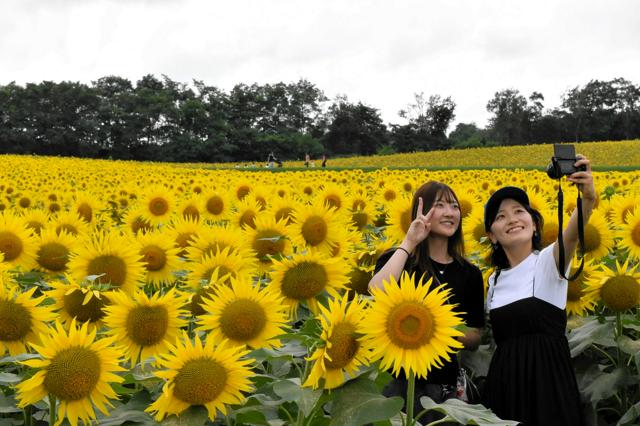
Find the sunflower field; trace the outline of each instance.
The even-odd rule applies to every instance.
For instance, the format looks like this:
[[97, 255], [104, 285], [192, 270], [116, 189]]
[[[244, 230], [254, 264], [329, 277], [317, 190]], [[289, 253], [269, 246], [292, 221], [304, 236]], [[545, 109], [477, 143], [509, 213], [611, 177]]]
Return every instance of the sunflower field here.
[[[460, 201], [466, 255], [488, 276], [489, 243], [484, 233], [483, 205], [494, 189], [511, 184], [527, 190], [532, 205], [545, 216], [544, 245], [557, 239], [557, 183], [538, 170], [439, 170], [411, 169], [268, 171], [215, 170], [177, 165], [1, 155], [0, 195], [0, 425], [75, 424], [258, 425], [410, 425], [431, 409], [447, 415], [443, 420], [475, 424], [517, 424], [497, 417], [480, 405], [466, 405], [454, 399], [439, 405], [424, 397], [419, 407], [406, 406], [400, 397], [385, 398], [380, 391], [393, 375], [424, 376], [437, 364], [459, 350], [462, 321], [446, 303], [447, 292], [408, 274], [385, 284], [385, 292], [371, 295], [366, 291], [378, 256], [401, 242], [410, 222], [411, 197], [415, 189], [430, 179], [450, 184]], [[640, 171], [602, 171], [593, 173], [600, 199], [585, 230], [585, 269], [578, 279], [569, 283], [567, 311], [570, 315], [567, 333], [587, 417], [595, 424], [634, 424], [640, 416]], [[476, 378], [485, 375], [494, 345], [487, 333], [479, 350], [460, 357]], [[574, 208], [577, 191], [564, 183], [566, 219]], [[419, 327], [403, 327], [403, 321], [424, 314], [430, 318]], [[427, 338], [415, 338], [423, 325], [430, 328]]]

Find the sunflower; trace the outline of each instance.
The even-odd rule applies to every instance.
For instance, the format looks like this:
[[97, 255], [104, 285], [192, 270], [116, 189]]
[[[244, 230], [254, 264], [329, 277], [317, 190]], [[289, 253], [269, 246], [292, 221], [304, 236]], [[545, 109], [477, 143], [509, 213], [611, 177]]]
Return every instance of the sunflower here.
[[84, 193], [82, 193], [75, 196], [74, 202], [72, 207], [70, 211], [77, 214], [78, 216], [88, 224], [95, 224], [96, 220], [97, 214], [101, 206], [96, 202], [94, 198]]
[[389, 213], [389, 227], [388, 225], [385, 231], [388, 238], [399, 243], [404, 239], [412, 221], [411, 214], [412, 216], [412, 199], [406, 195], [402, 197], [398, 197], [391, 205]]
[[318, 251], [308, 251], [301, 253], [297, 253], [289, 257], [274, 261], [274, 265], [271, 275], [272, 280], [270, 285], [275, 287], [284, 298], [284, 303], [288, 306], [289, 318], [297, 318], [297, 310], [300, 303], [304, 302], [314, 313], [318, 313], [318, 303], [316, 298], [326, 291], [333, 297], [337, 297], [337, 290], [344, 288], [349, 281], [348, 272], [348, 266], [345, 260], [336, 257], [330, 258]]
[[214, 192], [207, 192], [202, 196], [203, 201], [205, 217], [213, 221], [218, 221], [226, 219], [230, 211], [231, 202], [227, 193], [222, 191], [218, 191]]
[[75, 237], [86, 235], [89, 231], [89, 225], [80, 217], [78, 213], [72, 212], [60, 212], [51, 225], [58, 233], [63, 230]]
[[39, 335], [47, 332], [47, 322], [53, 320], [54, 316], [49, 306], [39, 306], [46, 296], [33, 297], [37, 287], [33, 287], [27, 291], [21, 292], [17, 286], [12, 286], [0, 276], [0, 356], [4, 355], [7, 349], [12, 357], [26, 352], [28, 343], [39, 343]]
[[621, 195], [617, 195], [611, 198], [611, 204], [610, 206], [612, 214], [612, 222], [617, 226], [622, 226], [628, 223], [628, 217], [639, 204], [640, 206], [640, 196], [634, 195], [629, 195], [625, 196]]
[[640, 304], [640, 274], [637, 270], [640, 264], [630, 267], [629, 264], [630, 259], [627, 259], [623, 266], [616, 259], [615, 269], [610, 269], [606, 265], [602, 264], [602, 270], [594, 274], [592, 278], [587, 282], [588, 287], [587, 291], [593, 294], [594, 300], [602, 300], [605, 306], [614, 312], [622, 312], [634, 308]]
[[255, 257], [248, 258], [242, 257], [237, 251], [231, 251], [230, 247], [226, 247], [214, 255], [210, 256], [206, 255], [196, 262], [191, 262], [188, 266], [188, 276], [187, 283], [192, 289], [196, 290], [203, 286], [207, 285], [211, 282], [214, 272], [217, 272], [220, 284], [228, 284], [231, 278], [237, 278], [243, 276], [250, 277], [255, 271]]
[[48, 214], [44, 211], [39, 209], [32, 209], [34, 210], [29, 210], [24, 213], [23, 218], [27, 228], [31, 231], [36, 235], [40, 234], [42, 229], [47, 227], [49, 223], [49, 218]]
[[103, 308], [110, 303], [109, 298], [110, 292], [102, 289], [100, 285], [86, 281], [80, 283], [76, 282], [73, 278], [67, 275], [64, 281], [60, 280], [48, 282], [52, 289], [46, 292], [46, 296], [55, 301], [51, 306], [56, 313], [63, 324], [68, 328], [73, 320], [83, 324], [87, 323], [91, 326], [100, 327], [105, 314]]
[[109, 400], [118, 397], [109, 383], [121, 383], [124, 379], [116, 374], [124, 370], [119, 364], [121, 360], [119, 350], [113, 347], [114, 338], [102, 338], [96, 341], [96, 329], [88, 330], [86, 323], [78, 330], [74, 322], [67, 333], [60, 323], [56, 322], [55, 330], [51, 329], [47, 335], [42, 334], [42, 345], [31, 345], [43, 358], [21, 361], [27, 366], [40, 369], [34, 375], [16, 386], [17, 391], [18, 407], [22, 408], [42, 400], [48, 395], [54, 396], [59, 403], [55, 426], [60, 425], [66, 417], [72, 426], [76, 426], [80, 418], [86, 425], [96, 418], [93, 406], [97, 407], [103, 414], [108, 415], [107, 407], [113, 407]]
[[[597, 299], [594, 297], [594, 293], [588, 291], [588, 283], [597, 272], [598, 268], [593, 261], [585, 261], [582, 273], [574, 280], [568, 281], [566, 310], [568, 315], [577, 315], [582, 316], [586, 315], [588, 311], [592, 311], [597, 303]], [[575, 256], [574, 258], [569, 277], [573, 275], [579, 266], [578, 260]]]
[[364, 338], [360, 330], [365, 314], [365, 302], [357, 299], [352, 300], [350, 305], [348, 295], [335, 299], [330, 299], [328, 308], [320, 306], [321, 313], [318, 317], [322, 326], [322, 332], [321, 337], [323, 345], [317, 348], [307, 360], [314, 361], [310, 374], [302, 386], [310, 386], [315, 389], [320, 386], [320, 381], [324, 380], [324, 389], [333, 389], [343, 384], [349, 377], [353, 378], [361, 366], [368, 365], [368, 354], [362, 343]]
[[585, 255], [586, 259], [599, 259], [607, 255], [614, 246], [614, 237], [613, 232], [610, 228], [603, 212], [597, 209], [593, 211], [588, 223], [584, 224], [584, 233]]
[[208, 335], [203, 343], [197, 334], [193, 343], [184, 332], [181, 340], [169, 347], [170, 353], [162, 354], [157, 363], [168, 370], [154, 372], [156, 376], [166, 380], [161, 396], [144, 411], [155, 413], [156, 422], [172, 414], [178, 415], [193, 405], [202, 405], [207, 408], [210, 420], [214, 420], [218, 411], [224, 415], [227, 413], [227, 405], [241, 404], [244, 399], [243, 393], [253, 390], [250, 379], [254, 375], [249, 367], [253, 360], [246, 358], [248, 352], [239, 347], [230, 347], [223, 344], [214, 347], [214, 338]]
[[128, 293], [132, 292], [144, 278], [144, 265], [141, 261], [138, 247], [134, 240], [119, 235], [115, 233], [106, 233], [102, 231], [98, 231], [90, 238], [85, 239], [83, 246], [73, 255], [68, 264], [69, 271], [76, 280], [81, 282], [90, 276], [97, 276], [96, 280], [98, 284], [116, 287]]
[[152, 356], [157, 359], [159, 354], [163, 353], [169, 348], [169, 344], [179, 336], [180, 328], [186, 325], [187, 321], [183, 318], [189, 313], [185, 310], [180, 308], [187, 303], [184, 297], [173, 288], [163, 295], [156, 293], [149, 298], [142, 290], [137, 290], [132, 297], [122, 292], [114, 292], [108, 297], [112, 303], [104, 308], [105, 313], [104, 323], [109, 327], [109, 331], [123, 347], [125, 358], [130, 360], [132, 365], [136, 364], [138, 360], [143, 361]]
[[376, 219], [378, 213], [373, 207], [373, 203], [369, 202], [365, 203], [362, 203], [362, 196], [361, 198], [351, 199], [352, 202], [351, 205], [358, 206], [353, 208], [349, 210], [351, 218], [351, 222], [354, 228], [361, 232], [365, 232], [368, 225], [373, 225]]
[[630, 258], [634, 260], [640, 259], [640, 207], [636, 207], [633, 211], [626, 215], [626, 223], [620, 226], [620, 229], [616, 235], [620, 238], [619, 247], [627, 250]]
[[148, 222], [155, 226], [168, 222], [172, 214], [175, 207], [175, 201], [172, 192], [167, 189], [160, 186], [155, 186], [148, 189], [143, 199], [141, 200], [142, 216]]
[[202, 197], [197, 194], [185, 199], [179, 203], [176, 210], [178, 214], [186, 218], [189, 217], [197, 221], [199, 221], [204, 213], [204, 205]]
[[268, 212], [272, 214], [272, 215], [276, 221], [283, 220], [287, 226], [293, 223], [296, 211], [297, 211], [300, 205], [300, 202], [293, 198], [289, 197], [279, 197], [272, 199], [270, 206], [269, 204]]
[[139, 247], [139, 253], [147, 273], [146, 281], [158, 288], [163, 285], [171, 283], [175, 279], [173, 272], [181, 269], [181, 263], [178, 256], [179, 249], [174, 247], [174, 243], [168, 235], [157, 232], [152, 232], [148, 233], [140, 233], [136, 237]]
[[470, 190], [461, 188], [459, 189], [456, 188], [455, 193], [459, 204], [461, 217], [462, 221], [476, 211], [482, 210], [482, 203], [479, 196]]
[[231, 218], [231, 225], [240, 229], [245, 229], [246, 227], [255, 228], [255, 219], [262, 210], [257, 201], [251, 197], [245, 197], [243, 200], [239, 201], [235, 204], [235, 212]]
[[240, 181], [235, 185], [234, 194], [234, 198], [239, 201], [241, 201], [252, 191], [253, 187], [253, 185], [245, 180], [241, 181]]
[[185, 218], [176, 215], [173, 219], [167, 230], [167, 235], [169, 235], [174, 242], [174, 247], [178, 248], [178, 257], [187, 257], [187, 249], [192, 246], [196, 237], [205, 232], [207, 228], [204, 224], [189, 217]]
[[188, 259], [195, 261], [199, 261], [206, 256], [210, 257], [217, 254], [225, 248], [229, 248], [229, 252], [234, 252], [245, 258], [255, 257], [255, 253], [251, 248], [245, 234], [240, 228], [229, 225], [214, 225], [216, 226], [203, 228], [199, 234], [193, 237], [190, 246], [186, 249]]
[[22, 218], [18, 218], [9, 212], [2, 212], [0, 215], [0, 251], [4, 257], [4, 262], [13, 268], [18, 267], [25, 271], [29, 271], [36, 266], [35, 257], [36, 241], [31, 235]]
[[474, 253], [482, 257], [486, 256], [491, 251], [491, 242], [486, 233], [484, 222], [484, 213], [481, 209], [477, 209], [463, 220], [464, 244], [466, 250], [470, 253]]
[[300, 248], [306, 247], [313, 248], [323, 251], [329, 255], [333, 247], [339, 239], [340, 235], [340, 230], [348, 228], [348, 223], [335, 213], [333, 209], [317, 202], [313, 205], [301, 206], [295, 214], [294, 223], [291, 227], [291, 237], [293, 244]]
[[343, 209], [347, 198], [347, 193], [340, 185], [329, 183], [325, 184], [321, 191], [316, 195], [316, 199], [321, 203], [325, 205], [330, 208], [332, 208], [337, 212]]
[[282, 345], [276, 337], [284, 333], [287, 322], [286, 310], [282, 303], [282, 298], [268, 288], [261, 289], [253, 285], [250, 279], [242, 278], [240, 279], [231, 279], [230, 286], [219, 286], [215, 294], [203, 299], [202, 305], [206, 313], [200, 316], [198, 321], [200, 325], [197, 330], [209, 331], [212, 338], [217, 342], [227, 338], [230, 344], [242, 346], [246, 345], [254, 349], [278, 347]]
[[126, 230], [132, 235], [136, 235], [140, 232], [149, 232], [154, 230], [156, 228], [144, 217], [144, 211], [140, 208], [133, 208], [128, 210], [125, 214], [123, 218], [124, 225]]
[[50, 228], [42, 231], [39, 237], [35, 252], [36, 256], [36, 260], [40, 269], [46, 272], [55, 274], [64, 273], [67, 269], [67, 265], [69, 261], [70, 253], [76, 250], [79, 245], [78, 240], [64, 230], [57, 232], [54, 229]]
[[255, 228], [246, 227], [244, 231], [248, 242], [256, 256], [258, 268], [261, 273], [267, 273], [272, 264], [272, 257], [287, 255], [291, 253], [291, 244], [287, 236], [288, 230], [284, 221], [276, 221], [271, 215], [263, 213], [256, 218], [255, 223]]
[[441, 285], [429, 292], [431, 280], [423, 284], [422, 279], [416, 281], [414, 275], [403, 272], [399, 283], [392, 276], [389, 282], [384, 281], [384, 289], [371, 289], [374, 300], [367, 314], [367, 319], [361, 328], [366, 335], [366, 345], [371, 351], [371, 361], [382, 359], [381, 368], [386, 369], [393, 367], [393, 374], [398, 375], [403, 368], [407, 377], [411, 371], [418, 377], [426, 377], [432, 366], [443, 366], [442, 359], [451, 360], [449, 353], [453, 353], [463, 345], [455, 339], [463, 333], [455, 328], [464, 323], [453, 310], [453, 305], [446, 303], [450, 292]]

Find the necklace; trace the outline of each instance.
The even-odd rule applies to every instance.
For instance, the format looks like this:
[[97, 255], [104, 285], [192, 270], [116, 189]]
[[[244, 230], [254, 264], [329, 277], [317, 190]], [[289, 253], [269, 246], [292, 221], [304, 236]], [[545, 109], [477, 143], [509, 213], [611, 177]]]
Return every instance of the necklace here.
[[430, 259], [432, 264], [437, 271], [441, 275], [443, 275], [450, 263], [442, 264], [439, 263], [432, 259]]

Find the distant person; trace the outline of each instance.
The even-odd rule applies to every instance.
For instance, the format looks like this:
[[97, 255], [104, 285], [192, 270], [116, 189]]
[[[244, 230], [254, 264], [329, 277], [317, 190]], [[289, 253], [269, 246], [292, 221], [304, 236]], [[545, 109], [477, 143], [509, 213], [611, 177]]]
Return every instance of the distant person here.
[[268, 154], [267, 161], [267, 167], [269, 168], [273, 168], [275, 163], [276, 159], [272, 151]]
[[310, 161], [310, 156], [307, 152], [305, 155], [305, 160], [304, 164], [308, 169]]
[[323, 154], [322, 156], [322, 160], [321, 167], [325, 168], [326, 166], [327, 158], [326, 154]]

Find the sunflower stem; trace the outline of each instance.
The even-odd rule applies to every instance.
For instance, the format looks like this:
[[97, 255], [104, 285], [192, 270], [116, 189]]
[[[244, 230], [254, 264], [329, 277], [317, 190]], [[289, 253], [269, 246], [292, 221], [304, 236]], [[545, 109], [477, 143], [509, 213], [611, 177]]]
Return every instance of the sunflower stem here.
[[409, 374], [407, 392], [407, 398], [406, 402], [407, 412], [407, 426], [413, 426], [414, 424], [413, 414], [414, 406], [415, 384], [415, 374], [413, 370], [410, 370]]
[[49, 422], [50, 425], [55, 425], [56, 419], [56, 398], [53, 394], [49, 394], [50, 411]]
[[[617, 350], [618, 362], [617, 367], [620, 368], [624, 367], [623, 353], [620, 348], [620, 339], [623, 334], [623, 328], [621, 318], [621, 313], [617, 311], [616, 316], [616, 342], [618, 343], [616, 348]], [[624, 387], [620, 390], [621, 394], [621, 402], [622, 412], [626, 412], [627, 408], [627, 397], [626, 388]]]
[[24, 409], [23, 411], [24, 421], [24, 425], [27, 426], [31, 426], [32, 424], [32, 418], [31, 409], [31, 405], [27, 405]]

